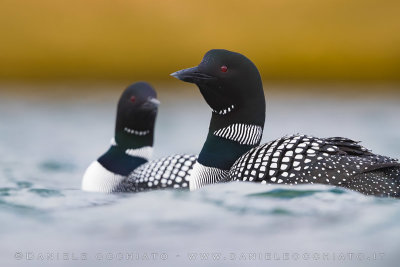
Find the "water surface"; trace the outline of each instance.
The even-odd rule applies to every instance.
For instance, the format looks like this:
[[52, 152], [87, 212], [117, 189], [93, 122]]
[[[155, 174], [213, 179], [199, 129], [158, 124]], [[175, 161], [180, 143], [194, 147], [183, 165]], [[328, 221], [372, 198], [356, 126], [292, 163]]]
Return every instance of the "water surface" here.
[[[148, 266], [154, 265], [169, 266], [294, 266], [325, 265], [354, 266], [360, 264], [375, 264], [379, 266], [396, 266], [400, 244], [400, 201], [370, 197], [336, 187], [313, 185], [298, 186], [262, 185], [243, 183], [213, 185], [192, 193], [181, 191], [162, 191], [133, 194], [106, 195], [79, 191], [81, 176], [87, 166], [108, 148], [114, 126], [115, 106], [120, 92], [101, 93], [65, 98], [38, 96], [6, 95], [0, 98], [0, 208], [1, 224], [0, 261], [2, 266], [96, 266], [107, 265]], [[400, 156], [400, 100], [396, 98], [366, 98], [321, 96], [317, 97], [307, 94], [267, 94], [267, 119], [263, 142], [288, 134], [305, 133], [320, 136], [344, 136], [358, 140], [375, 152], [395, 157]], [[166, 91], [160, 95], [161, 105], [156, 130], [155, 157], [176, 153], [198, 153], [207, 132], [210, 111], [197, 92], [191, 95]], [[361, 253], [366, 258], [349, 260], [349, 253]]]

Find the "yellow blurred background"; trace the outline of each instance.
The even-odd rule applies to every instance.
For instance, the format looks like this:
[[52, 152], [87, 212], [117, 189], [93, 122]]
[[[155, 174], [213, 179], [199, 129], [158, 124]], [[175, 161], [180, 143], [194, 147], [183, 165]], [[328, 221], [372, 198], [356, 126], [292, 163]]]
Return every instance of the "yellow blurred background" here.
[[245, 1], [229, 0], [211, 1], [167, 0], [161, 1], [125, 0], [1, 0], [0, 5], [0, 81], [76, 81], [85, 80], [132, 81], [137, 80], [170, 81], [169, 73], [185, 67], [196, 65], [208, 49], [223, 48], [243, 53], [255, 62], [266, 81], [323, 81], [399, 82], [400, 78], [400, 0], [289, 0]]

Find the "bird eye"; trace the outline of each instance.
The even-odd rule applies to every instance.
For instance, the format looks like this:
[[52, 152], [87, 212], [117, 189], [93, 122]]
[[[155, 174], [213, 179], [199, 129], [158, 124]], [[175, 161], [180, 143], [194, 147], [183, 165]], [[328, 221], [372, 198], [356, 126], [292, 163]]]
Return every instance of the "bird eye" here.
[[228, 68], [226, 65], [224, 65], [220, 67], [220, 70], [223, 72], [227, 72]]
[[136, 97], [135, 96], [131, 96], [130, 99], [131, 102], [134, 103], [136, 99]]

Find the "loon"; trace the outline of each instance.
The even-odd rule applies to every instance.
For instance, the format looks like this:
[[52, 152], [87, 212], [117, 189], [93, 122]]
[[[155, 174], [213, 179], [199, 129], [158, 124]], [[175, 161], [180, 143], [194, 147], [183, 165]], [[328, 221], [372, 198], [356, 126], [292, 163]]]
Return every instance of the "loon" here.
[[197, 159], [196, 155], [183, 154], [172, 155], [155, 160], [149, 161], [153, 150], [154, 126], [159, 102], [156, 98], [156, 92], [149, 84], [141, 82], [129, 86], [124, 92], [119, 100], [115, 133], [115, 138], [113, 138], [111, 148], [96, 161], [89, 166], [84, 175], [82, 183], [82, 189], [86, 191], [110, 193], [131, 192], [137, 192], [160, 189], [175, 188], [189, 188], [189, 176]]
[[196, 84], [212, 112], [208, 135], [190, 176], [190, 191], [205, 185], [225, 181], [232, 166], [239, 157], [260, 144], [265, 121], [265, 98], [260, 75], [255, 65], [242, 55], [224, 50], [211, 50], [205, 54], [199, 66], [174, 72], [172, 76], [183, 81]]
[[88, 167], [83, 177], [81, 189], [85, 191], [110, 193], [116, 190], [121, 182], [134, 170], [141, 165], [147, 162], [151, 157], [153, 149], [154, 129], [157, 112], [159, 103], [156, 92], [147, 82], [137, 82], [127, 87], [122, 94], [118, 103], [114, 137], [111, 141], [111, 147], [101, 156]]
[[247, 181], [265, 184], [286, 184], [319, 183], [340, 186], [369, 195], [396, 197], [400, 197], [400, 164], [398, 160], [375, 154], [351, 139], [339, 137], [321, 138], [298, 134], [281, 138], [263, 145], [259, 145], [265, 121], [265, 101], [261, 78], [256, 66], [244, 55], [226, 50], [217, 49], [207, 52], [198, 66], [173, 73], [173, 76], [183, 81], [196, 84], [204, 98], [213, 111], [208, 135], [190, 177], [190, 190], [195, 190], [209, 184], [232, 181]]

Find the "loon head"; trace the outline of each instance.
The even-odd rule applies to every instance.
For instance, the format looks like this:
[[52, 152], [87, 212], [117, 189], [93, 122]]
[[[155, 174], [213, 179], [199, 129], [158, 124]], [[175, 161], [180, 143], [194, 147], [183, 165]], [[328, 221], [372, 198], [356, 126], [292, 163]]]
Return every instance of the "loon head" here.
[[221, 49], [214, 49], [207, 52], [198, 66], [178, 71], [170, 75], [182, 81], [196, 84], [207, 103], [213, 111], [213, 114], [221, 116], [228, 116], [238, 111], [242, 114], [242, 122], [264, 125], [265, 116], [265, 101], [261, 78], [258, 70], [254, 63], [242, 54]]
[[159, 103], [156, 92], [151, 85], [145, 82], [137, 82], [127, 87], [122, 94], [118, 102], [115, 132], [115, 140], [118, 145], [125, 148], [137, 148], [145, 146], [152, 146], [153, 144], [154, 129]]

